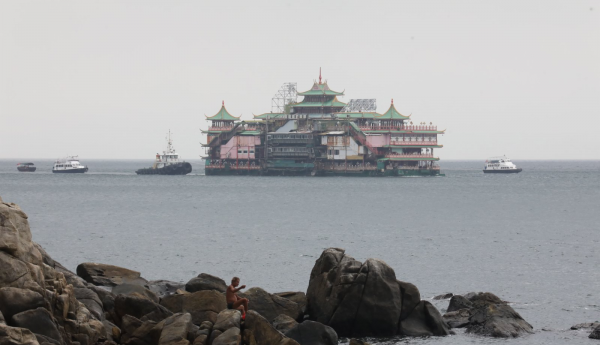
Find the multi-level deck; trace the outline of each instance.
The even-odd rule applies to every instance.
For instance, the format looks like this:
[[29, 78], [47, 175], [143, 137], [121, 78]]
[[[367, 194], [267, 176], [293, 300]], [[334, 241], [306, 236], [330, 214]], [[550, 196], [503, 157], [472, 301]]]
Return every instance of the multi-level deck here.
[[410, 116], [403, 115], [397, 111], [392, 101], [386, 112], [342, 112], [346, 104], [336, 99], [344, 93], [333, 91], [319, 77], [310, 90], [297, 94], [305, 98], [300, 102], [289, 105], [290, 113], [267, 113], [254, 116], [254, 121], [242, 121], [229, 113], [223, 104], [218, 113], [206, 119], [211, 122], [207, 131], [202, 131], [207, 135], [206, 152], [206, 175], [309, 175], [326, 176], [330, 175], [353, 176], [441, 176], [434, 149], [443, 147], [438, 143], [438, 135], [445, 133], [432, 124], [413, 125]]

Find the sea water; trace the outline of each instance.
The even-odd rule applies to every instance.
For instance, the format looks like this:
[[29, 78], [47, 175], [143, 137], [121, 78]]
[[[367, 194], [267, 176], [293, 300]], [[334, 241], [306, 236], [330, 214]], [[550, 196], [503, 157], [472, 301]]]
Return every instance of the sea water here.
[[430, 300], [444, 313], [449, 300], [433, 301], [434, 296], [448, 292], [462, 294], [473, 291], [490, 291], [508, 302], [535, 328], [535, 334], [517, 339], [499, 340], [464, 334], [460, 329], [455, 336], [439, 338], [400, 338], [371, 340], [378, 344], [498, 344], [533, 344], [598, 343], [587, 338], [589, 331], [569, 331], [570, 325], [600, 320], [600, 196], [600, 161], [516, 161], [525, 170], [519, 174], [482, 174], [483, 163], [471, 161], [440, 162], [446, 177], [428, 178], [283, 177], [204, 176], [202, 161], [194, 161], [192, 174], [185, 176], [136, 176], [134, 170], [151, 165], [150, 161], [81, 161], [91, 169], [85, 174], [51, 174], [52, 161], [34, 160], [38, 169], [35, 173], [18, 173], [15, 160], [0, 160], [0, 195], [4, 201], [17, 203], [28, 214], [34, 241], [40, 243], [53, 258], [73, 271], [80, 262], [100, 262], [138, 270], [147, 280], [162, 279], [185, 282], [203, 272], [221, 277], [227, 281], [236, 274], [247, 287], [258, 286], [270, 292], [289, 291], [306, 291], [311, 269], [324, 248], [343, 247], [347, 254], [361, 261], [371, 257], [383, 260], [395, 270], [397, 279], [414, 283], [419, 288], [422, 298]]

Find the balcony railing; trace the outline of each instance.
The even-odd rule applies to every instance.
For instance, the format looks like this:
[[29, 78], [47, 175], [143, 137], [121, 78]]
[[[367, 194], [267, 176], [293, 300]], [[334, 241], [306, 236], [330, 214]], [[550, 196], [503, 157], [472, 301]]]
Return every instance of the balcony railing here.
[[393, 126], [363, 126], [358, 127], [363, 131], [389, 130], [402, 131], [437, 131], [437, 126], [431, 125], [413, 125]]
[[230, 131], [235, 127], [231, 126], [219, 127], [211, 126], [207, 129], [210, 131]]
[[[231, 165], [230, 164], [229, 169], [234, 170], [256, 170], [260, 169], [260, 166], [256, 165], [240, 165], [236, 167], [235, 165]], [[205, 166], [205, 169], [224, 169], [226, 165], [220, 164], [213, 164]]]
[[388, 158], [433, 158], [435, 157], [431, 154], [386, 154], [385, 157]]
[[421, 146], [434, 145], [438, 145], [437, 142], [438, 141], [391, 141], [390, 144], [392, 146], [401, 146], [410, 145]]

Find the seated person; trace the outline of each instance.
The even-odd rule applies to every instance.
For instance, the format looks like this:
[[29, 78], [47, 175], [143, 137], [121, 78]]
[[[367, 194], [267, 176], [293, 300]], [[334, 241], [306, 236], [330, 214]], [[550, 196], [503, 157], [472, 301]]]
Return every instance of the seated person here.
[[226, 300], [228, 309], [236, 309], [241, 311], [242, 315], [242, 320], [245, 320], [246, 314], [248, 310], [248, 303], [250, 301], [246, 298], [240, 298], [236, 293], [247, 286], [243, 285], [237, 288], [241, 279], [237, 277], [233, 277], [231, 283], [228, 287], [226, 293]]

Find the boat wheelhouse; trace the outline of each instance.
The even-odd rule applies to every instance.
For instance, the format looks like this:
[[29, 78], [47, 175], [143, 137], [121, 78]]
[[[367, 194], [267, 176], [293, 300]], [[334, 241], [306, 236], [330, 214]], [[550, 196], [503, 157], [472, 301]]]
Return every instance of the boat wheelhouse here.
[[497, 157], [492, 157], [487, 160], [483, 171], [485, 173], [518, 173], [522, 171], [522, 169], [517, 167], [510, 159], [505, 156], [499, 156]]
[[21, 172], [35, 172], [36, 170], [36, 166], [35, 168], [34, 163], [28, 162], [26, 163], [18, 163], [17, 166], [17, 170]]
[[155, 159], [153, 166], [149, 168], [144, 168], [136, 170], [136, 174], [141, 175], [186, 175], [192, 171], [192, 167], [189, 162], [181, 161], [172, 144], [171, 134], [170, 129], [167, 136], [167, 149], [161, 154], [157, 153]]
[[69, 156], [64, 159], [58, 159], [54, 164], [52, 171], [54, 173], [84, 173], [88, 171], [88, 167], [81, 164], [77, 156]]
[[206, 175], [295, 175], [392, 176], [440, 176], [439, 158], [434, 155], [434, 149], [443, 147], [438, 141], [438, 135], [445, 133], [431, 123], [414, 125], [411, 117], [399, 113], [392, 100], [386, 112], [348, 112], [343, 110], [347, 105], [339, 100], [345, 93], [332, 90], [320, 77], [308, 91], [297, 93], [304, 98], [299, 102], [289, 104], [285, 113], [266, 113], [254, 116], [253, 121], [243, 121], [228, 112], [223, 102], [220, 110], [213, 116], [205, 118], [210, 124], [207, 131], [201, 131], [207, 135], [205, 165]]

